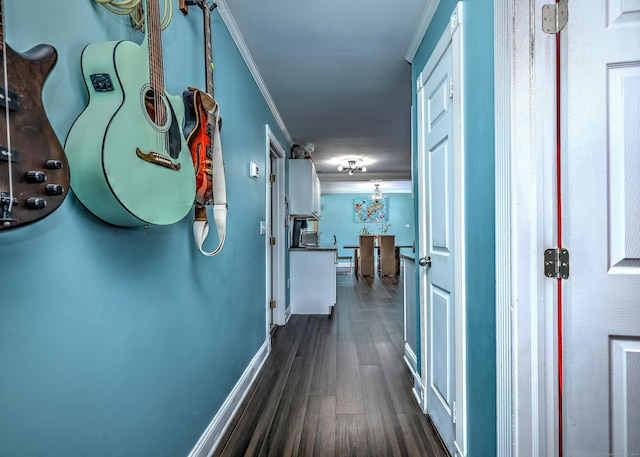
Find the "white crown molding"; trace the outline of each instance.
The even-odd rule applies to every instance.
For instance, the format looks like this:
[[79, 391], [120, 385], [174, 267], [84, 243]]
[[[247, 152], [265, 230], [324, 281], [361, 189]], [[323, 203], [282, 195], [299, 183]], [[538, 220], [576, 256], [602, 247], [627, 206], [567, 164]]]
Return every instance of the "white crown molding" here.
[[441, 0], [432, 0], [428, 2], [422, 15], [408, 49], [405, 55], [405, 60], [411, 64], [425, 35]]
[[226, 0], [216, 0], [217, 8], [222, 19], [226, 26], [256, 83], [286, 140], [289, 144], [289, 146], [293, 146], [293, 140], [278, 110], [262, 77], [250, 51], [243, 37], [233, 16], [228, 8]]

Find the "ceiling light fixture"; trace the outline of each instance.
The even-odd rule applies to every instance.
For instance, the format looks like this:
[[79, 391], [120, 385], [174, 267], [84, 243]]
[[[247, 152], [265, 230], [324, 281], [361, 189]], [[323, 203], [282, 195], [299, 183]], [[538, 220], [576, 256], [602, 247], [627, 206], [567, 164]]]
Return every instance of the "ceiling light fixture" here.
[[338, 171], [346, 171], [351, 177], [356, 171], [362, 172], [366, 172], [366, 167], [360, 166], [363, 160], [359, 159], [349, 159], [342, 162], [338, 167]]
[[375, 184], [374, 192], [373, 193], [369, 198], [374, 201], [378, 202], [384, 200], [386, 197], [382, 192], [379, 187], [379, 184]]

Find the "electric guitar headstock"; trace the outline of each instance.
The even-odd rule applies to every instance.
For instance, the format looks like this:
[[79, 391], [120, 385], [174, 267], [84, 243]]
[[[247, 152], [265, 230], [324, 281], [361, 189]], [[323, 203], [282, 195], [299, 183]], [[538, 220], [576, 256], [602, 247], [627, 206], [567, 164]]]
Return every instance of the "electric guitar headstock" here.
[[209, 7], [209, 0], [179, 0], [179, 7], [183, 14], [188, 14], [188, 6], [197, 6], [203, 10], [208, 9], [211, 13], [218, 5], [213, 1]]

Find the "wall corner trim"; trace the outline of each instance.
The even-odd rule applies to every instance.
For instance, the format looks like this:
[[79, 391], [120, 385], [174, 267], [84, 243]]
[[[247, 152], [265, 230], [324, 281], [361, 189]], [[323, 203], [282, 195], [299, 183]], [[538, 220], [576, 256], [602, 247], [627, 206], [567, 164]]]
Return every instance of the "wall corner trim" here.
[[405, 60], [411, 64], [425, 35], [441, 0], [430, 0], [424, 10], [408, 49], [405, 55]]
[[187, 457], [207, 457], [211, 456], [219, 444], [221, 439], [234, 417], [247, 394], [255, 381], [265, 362], [269, 353], [270, 341], [265, 341], [252, 360], [225, 401], [191, 451]]

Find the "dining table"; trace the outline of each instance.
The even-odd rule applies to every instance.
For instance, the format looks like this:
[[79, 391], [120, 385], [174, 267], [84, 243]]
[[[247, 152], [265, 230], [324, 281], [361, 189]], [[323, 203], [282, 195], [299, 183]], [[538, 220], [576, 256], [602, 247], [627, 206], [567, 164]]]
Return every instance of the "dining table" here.
[[[346, 249], [354, 249], [354, 274], [358, 277], [359, 267], [359, 260], [358, 256], [360, 245], [344, 245], [343, 248]], [[399, 275], [400, 271], [400, 249], [413, 249], [413, 245], [395, 245], [395, 255], [396, 271], [396, 275]], [[374, 245], [374, 252], [379, 250], [380, 246], [378, 245]]]

